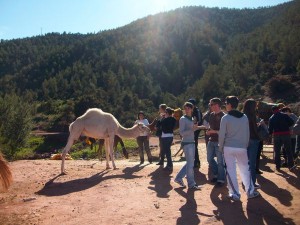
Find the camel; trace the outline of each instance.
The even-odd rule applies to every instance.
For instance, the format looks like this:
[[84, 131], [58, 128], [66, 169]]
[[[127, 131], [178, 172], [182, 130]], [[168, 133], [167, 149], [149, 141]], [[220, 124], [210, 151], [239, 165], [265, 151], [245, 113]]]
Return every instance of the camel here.
[[115, 135], [127, 138], [134, 138], [138, 137], [141, 132], [149, 133], [150, 131], [148, 127], [140, 123], [136, 124], [131, 128], [124, 128], [111, 113], [104, 112], [100, 109], [97, 108], [87, 109], [86, 113], [79, 117], [72, 123], [70, 124], [69, 129], [70, 134], [66, 145], [64, 149], [62, 154], [61, 173], [66, 174], [64, 167], [65, 157], [68, 152], [73, 144], [81, 135], [98, 139], [105, 139], [106, 159], [106, 169], [110, 169], [109, 162], [109, 154], [112, 161], [112, 165], [114, 169], [116, 169], [113, 152], [114, 139]]
[[0, 183], [2, 187], [6, 190], [8, 189], [12, 182], [12, 174], [9, 167], [8, 166], [6, 161], [0, 151]]

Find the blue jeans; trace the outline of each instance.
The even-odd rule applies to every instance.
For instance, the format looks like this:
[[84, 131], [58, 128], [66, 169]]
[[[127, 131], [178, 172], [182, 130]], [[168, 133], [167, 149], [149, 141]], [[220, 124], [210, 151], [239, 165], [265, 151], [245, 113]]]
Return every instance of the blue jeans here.
[[173, 165], [171, 155], [171, 145], [173, 141], [173, 137], [162, 137], [161, 140], [162, 148], [161, 161], [164, 162], [165, 155], [167, 159], [167, 167], [173, 167]]
[[178, 173], [175, 179], [178, 180], [182, 180], [186, 175], [187, 177], [188, 187], [192, 187], [195, 185], [196, 185], [194, 178], [194, 168], [195, 150], [195, 145], [193, 144], [187, 144], [183, 146], [183, 150], [186, 158], [186, 163], [181, 169]]
[[[219, 151], [218, 142], [209, 141], [207, 147], [207, 160], [209, 164], [209, 166], [214, 176], [215, 177], [216, 177], [218, 182], [220, 182], [224, 183], [225, 179], [225, 176], [224, 161], [222, 152]], [[217, 159], [217, 163], [214, 158], [216, 155]]]
[[254, 185], [256, 182], [256, 165], [258, 150], [259, 144], [259, 140], [251, 139], [250, 138], [248, 148], [247, 147], [247, 152], [249, 163], [249, 165], [252, 181]]

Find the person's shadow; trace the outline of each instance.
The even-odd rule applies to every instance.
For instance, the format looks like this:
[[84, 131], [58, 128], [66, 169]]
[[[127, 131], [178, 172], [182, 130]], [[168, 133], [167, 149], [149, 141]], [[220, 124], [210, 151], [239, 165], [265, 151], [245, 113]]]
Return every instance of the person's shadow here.
[[194, 178], [197, 185], [203, 185], [207, 183], [208, 183], [208, 181], [205, 174], [200, 172], [200, 170], [198, 169], [194, 169]]
[[105, 180], [118, 178], [127, 179], [134, 179], [142, 177], [143, 176], [138, 176], [133, 173], [135, 173], [142, 169], [145, 166], [141, 166], [137, 165], [133, 167], [127, 167], [122, 170], [123, 174], [117, 174], [109, 175], [110, 170], [104, 170], [89, 177], [85, 178], [76, 179], [64, 182], [55, 181], [62, 175], [58, 175], [48, 181], [41, 190], [40, 190], [35, 193], [39, 195], [52, 196], [60, 196], [76, 192], [79, 192], [93, 187], [97, 185]]
[[170, 183], [171, 181], [171, 172], [166, 171], [162, 170], [162, 167], [158, 167], [156, 170], [149, 174], [150, 178], [151, 176], [151, 181], [149, 182], [150, 186], [147, 188], [154, 191], [157, 193], [157, 197], [162, 198], [168, 198], [169, 196], [169, 190], [170, 192], [173, 188]]
[[185, 189], [181, 188], [175, 188], [174, 190], [179, 194], [185, 198], [186, 198], [186, 203], [178, 210], [181, 212], [181, 216], [179, 217], [178, 218], [176, 224], [179, 225], [187, 225], [185, 224], [194, 225], [198, 225], [200, 222], [200, 220], [197, 213], [197, 204], [195, 200], [194, 195], [195, 191], [188, 189], [187, 192], [182, 191]]
[[262, 176], [261, 176], [257, 178], [257, 179], [260, 184], [262, 184], [261, 186], [261, 190], [267, 194], [278, 199], [280, 202], [282, 204], [286, 206], [291, 206], [291, 202], [293, 198], [293, 197], [289, 191], [285, 189], [281, 188], [278, 187], [275, 183], [270, 180], [269, 180]]
[[295, 225], [295, 222], [290, 218], [286, 218], [271, 204], [263, 198], [261, 197], [257, 198], [248, 200], [246, 209], [247, 211], [248, 219], [250, 223], [250, 224], [261, 225], [269, 224], [276, 225], [288, 224], [289, 225]]
[[262, 171], [269, 172], [274, 172], [270, 167], [269, 165], [274, 163], [274, 160], [273, 160], [265, 155], [262, 154], [261, 156], [260, 163], [260, 168]]
[[289, 184], [293, 186], [299, 190], [300, 188], [299, 170], [297, 167], [296, 167], [291, 173], [295, 174], [293, 175], [289, 174], [282, 170], [279, 173], [278, 171], [278, 175], [283, 177]]
[[222, 221], [222, 223], [226, 225], [239, 224], [256, 224], [254, 223], [249, 223], [244, 213], [241, 201], [232, 201], [227, 197], [228, 195], [228, 190], [225, 188], [214, 187], [211, 192], [210, 197], [212, 202], [216, 207], [217, 209], [213, 211], [215, 215], [216, 220], [218, 221]]

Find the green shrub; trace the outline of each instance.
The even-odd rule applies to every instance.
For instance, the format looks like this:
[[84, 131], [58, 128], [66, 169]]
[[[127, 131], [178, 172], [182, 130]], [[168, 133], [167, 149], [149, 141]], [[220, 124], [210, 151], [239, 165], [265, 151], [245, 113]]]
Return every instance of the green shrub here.
[[24, 147], [26, 148], [22, 148], [17, 152], [15, 153], [12, 159], [15, 160], [20, 160], [34, 158], [35, 154], [35, 153], [34, 149], [29, 147]]
[[90, 148], [87, 148], [79, 150], [75, 151], [72, 151], [71, 154], [72, 158], [75, 159], [93, 159], [97, 158], [97, 152], [96, 154], [95, 150], [91, 150]]

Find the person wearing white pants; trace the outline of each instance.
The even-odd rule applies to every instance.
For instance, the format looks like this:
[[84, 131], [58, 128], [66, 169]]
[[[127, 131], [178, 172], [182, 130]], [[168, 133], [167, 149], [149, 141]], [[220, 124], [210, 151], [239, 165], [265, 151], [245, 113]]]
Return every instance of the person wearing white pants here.
[[254, 187], [253, 183], [251, 179], [251, 175], [249, 171], [248, 159], [247, 154], [247, 149], [242, 148], [224, 147], [224, 159], [226, 164], [227, 170], [227, 181], [229, 192], [229, 196], [233, 198], [237, 196], [240, 198], [239, 186], [238, 184], [237, 175], [236, 164], [238, 165], [242, 181], [245, 186], [245, 189], [248, 197], [249, 196], [253, 193], [254, 189]]
[[239, 189], [237, 178], [236, 164], [238, 164], [241, 175], [242, 181], [245, 186], [245, 190], [247, 194], [248, 199], [253, 198], [260, 196], [259, 192], [255, 190], [251, 177], [248, 161], [247, 151], [247, 147], [249, 143], [250, 137], [249, 124], [247, 116], [236, 109], [238, 105], [239, 101], [237, 97], [233, 96], [228, 96], [225, 101], [226, 107], [228, 114], [223, 116], [221, 120], [220, 128], [219, 133], [219, 150], [224, 153], [224, 159], [226, 167], [227, 177], [227, 183], [229, 191], [229, 196], [231, 199], [236, 201], [239, 200], [241, 195]]

